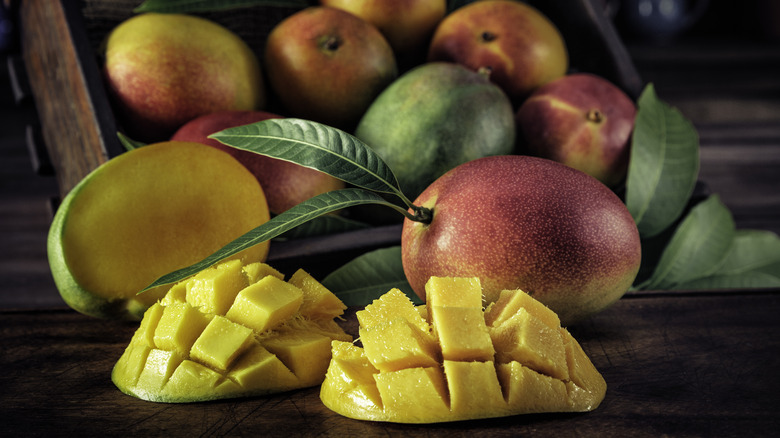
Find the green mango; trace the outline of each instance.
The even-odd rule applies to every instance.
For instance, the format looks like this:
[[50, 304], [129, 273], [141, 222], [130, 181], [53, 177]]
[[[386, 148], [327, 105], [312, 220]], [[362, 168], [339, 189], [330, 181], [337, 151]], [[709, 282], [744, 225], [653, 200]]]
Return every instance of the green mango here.
[[412, 200], [441, 175], [460, 164], [486, 156], [511, 154], [514, 150], [516, 132], [513, 109], [509, 99], [501, 89], [489, 81], [488, 73], [473, 71], [454, 63], [435, 62], [421, 65], [409, 71], [390, 84], [373, 102], [361, 119], [354, 134], [373, 149], [393, 170], [405, 195]]

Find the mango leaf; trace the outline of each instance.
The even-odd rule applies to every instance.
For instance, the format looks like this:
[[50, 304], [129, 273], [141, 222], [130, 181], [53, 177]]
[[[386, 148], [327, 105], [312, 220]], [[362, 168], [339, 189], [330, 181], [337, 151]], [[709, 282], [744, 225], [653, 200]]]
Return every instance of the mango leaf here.
[[246, 7], [259, 6], [304, 7], [312, 5], [309, 1], [305, 0], [146, 0], [133, 10], [137, 13], [149, 12], [170, 13], [181, 13], [204, 12], [233, 9]]
[[677, 110], [670, 107], [658, 98], [651, 83], [645, 89], [639, 99], [634, 131], [632, 136], [631, 155], [626, 186], [625, 202], [635, 221], [642, 237], [649, 237], [659, 234], [676, 221], [684, 210], [692, 193], [698, 176], [699, 166], [699, 150], [698, 133], [690, 122]]
[[299, 119], [288, 118], [284, 119], [270, 119], [221, 131], [210, 136], [224, 144], [240, 149], [296, 163], [303, 166], [316, 169], [353, 185], [378, 192], [394, 194], [400, 197], [411, 208], [411, 203], [401, 192], [396, 178], [389, 166], [361, 140], [341, 130], [320, 123]]
[[333, 214], [327, 214], [311, 220], [292, 229], [279, 236], [279, 239], [296, 239], [334, 234], [361, 229], [369, 228], [371, 226], [365, 223], [349, 219]]
[[[732, 275], [761, 270], [780, 278], [780, 237], [771, 231], [761, 230], [737, 230], [735, 235], [734, 242], [729, 252], [717, 271], [718, 275]], [[774, 268], [774, 273], [768, 270]]]
[[399, 207], [385, 200], [377, 194], [360, 189], [351, 188], [326, 193], [316, 196], [293, 207], [241, 236], [206, 258], [187, 267], [174, 271], [159, 278], [139, 293], [154, 287], [177, 282], [187, 278], [213, 265], [223, 259], [259, 243], [269, 240], [286, 232], [297, 226], [324, 214], [352, 206], [372, 203], [379, 204], [398, 209]]
[[422, 300], [414, 293], [405, 276], [401, 260], [401, 246], [394, 246], [387, 248], [371, 251], [357, 257], [331, 273], [322, 280], [322, 284], [341, 299], [348, 306], [365, 306], [393, 288], [401, 289], [415, 304], [422, 304]]
[[671, 289], [678, 285], [708, 276], [714, 273], [725, 259], [733, 244], [735, 233], [735, 224], [730, 212], [716, 194], [696, 205], [680, 223], [662, 254], [656, 268], [648, 281], [638, 287], [640, 289]]
[[774, 276], [767, 273], [756, 271], [749, 271], [743, 273], [724, 275], [714, 275], [694, 280], [677, 285], [672, 289], [681, 290], [725, 289], [769, 288], [773, 288], [780, 287], [780, 277]]
[[147, 145], [146, 143], [135, 140], [127, 136], [120, 132], [117, 132], [117, 135], [120, 142], [126, 150], [126, 151], [130, 151]]

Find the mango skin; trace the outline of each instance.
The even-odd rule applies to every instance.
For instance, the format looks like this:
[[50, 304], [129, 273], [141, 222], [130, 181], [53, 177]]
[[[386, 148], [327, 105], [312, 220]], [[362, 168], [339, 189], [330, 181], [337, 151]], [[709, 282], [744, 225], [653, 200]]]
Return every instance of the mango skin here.
[[[161, 276], [199, 261], [246, 232], [268, 220], [270, 216], [262, 189], [252, 175], [228, 154], [198, 143], [162, 142], [130, 151], [110, 160], [90, 173], [67, 194], [58, 208], [49, 230], [47, 241], [48, 260], [55, 284], [66, 304], [80, 313], [105, 319], [140, 320], [145, 310], [164, 295], [168, 288], [162, 286], [138, 295], [139, 291]], [[265, 260], [269, 247], [268, 241], [247, 249], [233, 257], [249, 262]]]
[[312, 197], [323, 193], [344, 188], [344, 182], [322, 172], [286, 161], [227, 146], [208, 136], [228, 128], [249, 124], [273, 118], [281, 118], [278, 115], [264, 111], [243, 111], [227, 110], [207, 114], [196, 118], [186, 123], [174, 133], [170, 140], [197, 142], [211, 146], [226, 152], [243, 164], [257, 179], [264, 190], [271, 214], [279, 214]]
[[265, 91], [260, 62], [257, 56], [239, 36], [215, 22], [191, 15], [147, 13], [135, 16], [119, 24], [109, 35], [105, 43], [103, 72], [109, 94], [113, 101], [117, 116], [127, 134], [136, 140], [151, 142], [167, 140], [179, 126], [198, 116], [220, 110], [249, 110], [262, 108], [266, 101]]
[[460, 7], [444, 18], [438, 26], [431, 41], [427, 58], [429, 62], [442, 61], [459, 63], [475, 71], [484, 68], [491, 69], [491, 79], [505, 91], [516, 105], [521, 102], [528, 94], [541, 85], [564, 75], [568, 71], [569, 60], [566, 44], [555, 24], [533, 7], [521, 1], [483, 0]]
[[587, 173], [608, 186], [615, 188], [626, 179], [630, 155], [630, 143], [636, 115], [636, 105], [620, 88], [603, 78], [589, 73], [575, 73], [552, 81], [535, 90], [517, 111], [518, 137], [522, 138], [524, 148], [532, 155], [557, 161]]
[[484, 75], [477, 73], [457, 64], [440, 62], [425, 64], [407, 72], [381, 93], [364, 114], [355, 131], [355, 135], [370, 146], [393, 170], [405, 195], [411, 198], [416, 197], [437, 178], [456, 166], [471, 160], [487, 156], [508, 154], [514, 151], [516, 131], [512, 106], [506, 95]]
[[433, 209], [433, 219], [429, 225], [404, 219], [401, 244], [403, 268], [410, 285], [421, 298], [425, 297], [425, 282], [433, 276], [476, 277], [481, 279], [486, 303], [495, 302], [503, 289], [522, 289], [557, 313], [563, 325], [571, 325], [611, 305], [627, 291], [637, 275], [641, 259], [641, 244], [636, 226], [626, 207], [612, 191], [592, 177], [554, 161], [525, 156], [502, 156], [481, 158], [457, 167], [434, 182], [414, 201], [415, 205]]

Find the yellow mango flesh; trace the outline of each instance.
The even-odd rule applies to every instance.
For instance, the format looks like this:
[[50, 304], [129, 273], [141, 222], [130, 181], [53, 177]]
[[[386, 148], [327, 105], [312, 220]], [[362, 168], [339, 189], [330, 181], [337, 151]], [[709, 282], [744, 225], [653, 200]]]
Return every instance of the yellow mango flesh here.
[[173, 286], [161, 300], [149, 307], [125, 351], [114, 367], [111, 379], [122, 392], [146, 400], [160, 402], [190, 402], [268, 394], [317, 385], [322, 382], [331, 359], [331, 343], [353, 340], [334, 320], [342, 314], [344, 306], [330, 305], [331, 313], [321, 311], [304, 316], [300, 311], [313, 297], [335, 303], [339, 299], [302, 270], [298, 275], [319, 291], [317, 295], [306, 294], [271, 267], [259, 262], [244, 265], [234, 260], [221, 263]]
[[[203, 144], [183, 142], [164, 142], [145, 146], [125, 153], [101, 165], [81, 181], [63, 200], [50, 227], [47, 244], [49, 262], [56, 285], [65, 302], [79, 312], [98, 317], [141, 320], [144, 310], [164, 296], [167, 288], [157, 288], [138, 295], [140, 291], [162, 275], [194, 263], [206, 257], [241, 235], [267, 221], [269, 214], [264, 192], [251, 173], [229, 154]], [[269, 243], [265, 242], [252, 247], [233, 257], [247, 263], [265, 260]]]
[[404, 423], [433, 423], [547, 412], [586, 412], [598, 407], [606, 392], [606, 383], [577, 342], [560, 324], [556, 314], [521, 290], [501, 292], [500, 299], [486, 309], [482, 309], [481, 288], [477, 278], [446, 278], [432, 277], [426, 286], [426, 306], [416, 306], [398, 290], [390, 291], [357, 313], [362, 346], [340, 341], [332, 342], [332, 358], [319, 396], [327, 407], [340, 414], [355, 419]]

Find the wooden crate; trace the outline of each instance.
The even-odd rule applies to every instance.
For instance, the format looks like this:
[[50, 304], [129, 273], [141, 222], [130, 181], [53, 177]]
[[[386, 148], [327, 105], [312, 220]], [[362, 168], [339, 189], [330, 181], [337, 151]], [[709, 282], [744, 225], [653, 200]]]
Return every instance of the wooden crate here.
[[[100, 72], [99, 46], [110, 30], [122, 21], [133, 15], [132, 9], [140, 4], [142, 0], [26, 0], [15, 2], [20, 22], [22, 55], [41, 124], [41, 137], [48, 157], [40, 158], [51, 163], [62, 196], [72, 189], [86, 174], [109, 159], [124, 152], [116, 134], [120, 128], [114, 116]], [[561, 30], [569, 49], [572, 70], [592, 72], [608, 78], [635, 98], [641, 90], [642, 83], [624, 47], [610, 21], [604, 14], [599, 0], [561, 0], [553, 2], [538, 0], [529, 2], [546, 14]], [[326, 273], [355, 256], [370, 250], [400, 243], [400, 225], [396, 224], [334, 235], [273, 243], [269, 260], [283, 270], [287, 265], [308, 268], [314, 273]], [[253, 7], [240, 10], [202, 14], [239, 34], [261, 56], [264, 39], [274, 25], [296, 10], [291, 8]]]

